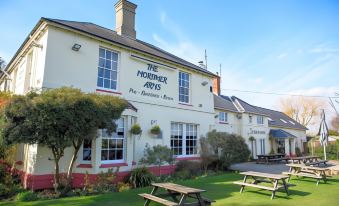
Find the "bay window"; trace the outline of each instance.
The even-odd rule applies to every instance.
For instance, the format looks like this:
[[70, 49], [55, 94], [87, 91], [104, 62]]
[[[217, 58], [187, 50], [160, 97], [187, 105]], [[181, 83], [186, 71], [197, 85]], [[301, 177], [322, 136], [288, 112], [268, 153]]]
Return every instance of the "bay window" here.
[[197, 153], [197, 125], [193, 124], [175, 123], [171, 123], [171, 148], [174, 156], [185, 156], [196, 155]]
[[116, 131], [114, 132], [110, 135], [104, 130], [102, 130], [102, 134], [101, 135], [102, 139], [101, 154], [101, 161], [104, 162], [123, 162], [124, 160], [125, 137], [125, 131], [124, 120], [125, 119], [121, 118], [120, 119], [116, 121], [117, 127], [116, 126]]

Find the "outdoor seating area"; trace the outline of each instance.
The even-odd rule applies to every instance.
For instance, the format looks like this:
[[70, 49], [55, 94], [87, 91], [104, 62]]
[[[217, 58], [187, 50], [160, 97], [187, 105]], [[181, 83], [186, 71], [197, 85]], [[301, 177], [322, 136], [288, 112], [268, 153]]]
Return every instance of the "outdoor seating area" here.
[[[239, 174], [244, 175], [244, 177], [243, 182], [234, 182], [234, 184], [242, 185], [241, 186], [240, 193], [242, 193], [245, 187], [246, 186], [258, 188], [260, 189], [272, 191], [271, 199], [273, 199], [275, 196], [276, 191], [280, 189], [284, 189], [284, 193], [285, 191], [287, 195], [289, 195], [288, 190], [288, 186], [294, 186], [286, 183], [286, 179], [288, 179], [288, 176], [284, 175], [271, 174], [267, 173], [255, 172], [250, 171], [248, 172], [243, 172]], [[259, 183], [269, 183], [273, 184], [271, 186], [267, 186], [259, 185]], [[247, 180], [250, 178], [254, 180], [250, 184]]]
[[[152, 184], [153, 188], [151, 194], [143, 193], [138, 195], [142, 197], [146, 200], [145, 201], [144, 205], [146, 206], [150, 204], [151, 201], [156, 202], [166, 206], [187, 205], [193, 206], [197, 205], [211, 205], [213, 201], [201, 196], [201, 193], [205, 192], [205, 190], [198, 189], [184, 186], [172, 183], [154, 183]], [[167, 192], [161, 194], [157, 194], [158, 190], [160, 189], [164, 190]], [[174, 200], [172, 201], [168, 201], [170, 200], [162, 199], [165, 197], [170, 197]], [[196, 201], [192, 202], [188, 202], [189, 199], [193, 199]]]
[[285, 154], [281, 154], [279, 153], [277, 154], [269, 154], [261, 155], [257, 155], [257, 160], [256, 162], [257, 164], [262, 163], [266, 164], [273, 163], [279, 163], [283, 161], [285, 161], [287, 163], [289, 159], [289, 157], [286, 157]]
[[303, 177], [312, 178], [317, 180], [316, 184], [318, 185], [321, 179], [322, 180], [323, 180], [325, 184], [327, 182], [327, 178], [332, 177], [328, 175], [327, 176], [326, 171], [330, 170], [327, 168], [322, 168], [314, 166], [307, 166], [300, 164], [287, 164], [290, 168], [288, 172], [284, 172], [282, 173], [289, 176], [288, 180], [290, 180], [290, 177], [293, 175], [299, 177]]

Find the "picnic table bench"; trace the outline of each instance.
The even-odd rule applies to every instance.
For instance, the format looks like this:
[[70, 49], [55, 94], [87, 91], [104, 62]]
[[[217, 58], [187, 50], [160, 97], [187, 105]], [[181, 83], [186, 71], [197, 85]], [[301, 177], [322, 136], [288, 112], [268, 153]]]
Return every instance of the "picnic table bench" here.
[[284, 154], [276, 153], [278, 154], [271, 154], [257, 155], [257, 159], [256, 163], [258, 164], [259, 163], [263, 163], [268, 164], [270, 162], [274, 162], [276, 163], [282, 161], [286, 161], [286, 163], [288, 162], [289, 158], [284, 156], [286, 155]]
[[[247, 186], [262, 189], [272, 191], [271, 199], [274, 199], [276, 191], [282, 188], [283, 188], [287, 195], [289, 195], [288, 191], [288, 187], [293, 186], [295, 185], [290, 184], [286, 184], [286, 180], [289, 176], [282, 175], [276, 174], [265, 173], [249, 171], [247, 172], [241, 172], [240, 174], [244, 175], [244, 177], [243, 182], [234, 182], [234, 184], [241, 185], [240, 193], [242, 193], [246, 185]], [[258, 184], [263, 182], [270, 183], [274, 184], [272, 185], [274, 186], [268, 186], [260, 185]], [[251, 183], [246, 181], [250, 178], [249, 177], [253, 179]], [[279, 181], [281, 181], [280, 185]]]
[[290, 159], [292, 162], [293, 163], [304, 164], [308, 163], [317, 162], [319, 158], [318, 156], [302, 156], [298, 157], [290, 157]]
[[[151, 201], [152, 201], [168, 206], [197, 206], [199, 205], [204, 206], [211, 205], [213, 201], [201, 196], [201, 193], [206, 191], [204, 190], [198, 189], [184, 186], [172, 183], [154, 183], [152, 184], [153, 188], [151, 194], [143, 193], [138, 195], [144, 198], [145, 200], [144, 206], [145, 206], [149, 205]], [[166, 193], [161, 194], [157, 194], [157, 192], [159, 188], [165, 189]], [[197, 202], [193, 202], [188, 203], [186, 198], [192, 198], [197, 200]], [[172, 201], [166, 199], [163, 199], [163, 197], [170, 197], [174, 200]]]
[[282, 173], [289, 176], [288, 181], [289, 181], [292, 175], [299, 177], [306, 177], [316, 179], [317, 181], [316, 185], [318, 186], [318, 185], [321, 179], [322, 180], [326, 183], [327, 182], [327, 178], [332, 176], [326, 175], [326, 173], [325, 172], [330, 169], [326, 168], [322, 168], [313, 166], [306, 166], [302, 164], [288, 164], [286, 165], [290, 167], [288, 172], [284, 172]]
[[317, 165], [315, 166], [320, 166], [320, 164], [324, 164], [326, 166], [328, 161], [326, 160], [321, 160], [317, 161], [308, 163], [305, 163], [306, 166], [312, 166]]

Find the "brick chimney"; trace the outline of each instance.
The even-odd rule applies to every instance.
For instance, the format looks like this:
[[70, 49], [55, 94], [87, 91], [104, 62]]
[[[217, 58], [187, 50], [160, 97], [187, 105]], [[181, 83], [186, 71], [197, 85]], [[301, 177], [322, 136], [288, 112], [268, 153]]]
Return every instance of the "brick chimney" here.
[[213, 93], [217, 95], [220, 95], [220, 76], [216, 77], [213, 79]]
[[135, 11], [137, 7], [138, 6], [126, 0], [120, 0], [115, 4], [116, 18], [116, 30], [117, 34], [128, 37], [134, 39], [136, 39], [135, 23]]

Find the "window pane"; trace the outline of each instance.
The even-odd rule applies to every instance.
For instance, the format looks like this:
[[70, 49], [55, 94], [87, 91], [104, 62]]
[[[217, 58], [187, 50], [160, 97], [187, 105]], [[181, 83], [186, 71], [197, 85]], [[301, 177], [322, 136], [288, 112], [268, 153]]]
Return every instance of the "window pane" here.
[[105, 64], [105, 68], [110, 69], [111, 69], [111, 61], [110, 60], [106, 60]]
[[117, 80], [117, 72], [112, 71], [111, 74], [111, 80]]
[[108, 160], [108, 151], [106, 150], [102, 150], [101, 153], [101, 160]]
[[111, 51], [106, 50], [106, 59], [111, 59]]
[[112, 64], [111, 69], [116, 71], [117, 69], [117, 62], [111, 62]]
[[102, 78], [98, 78], [97, 83], [98, 88], [99, 87], [103, 87], [103, 79]]
[[111, 81], [111, 89], [114, 89], [115, 91], [116, 87], [116, 81]]
[[117, 150], [116, 157], [118, 160], [124, 159], [123, 158], [123, 150]]
[[99, 50], [99, 57], [105, 58], [105, 50], [101, 48]]
[[98, 68], [98, 77], [103, 77], [103, 73], [104, 73], [102, 68]]
[[104, 67], [105, 63], [105, 60], [101, 58], [99, 58], [99, 67]]
[[84, 148], [83, 153], [83, 160], [86, 161], [90, 161], [91, 159], [91, 150], [86, 149], [86, 151]]
[[111, 73], [111, 71], [107, 69], [105, 69], [104, 72], [104, 78], [110, 79]]
[[110, 150], [109, 153], [109, 160], [116, 160], [115, 150]]
[[104, 88], [110, 88], [110, 80], [108, 79], [104, 79]]
[[114, 61], [117, 61], [118, 59], [118, 54], [114, 52], [112, 52], [112, 58], [110, 58]]
[[106, 139], [102, 139], [102, 149], [107, 149], [108, 147], [108, 140]]

